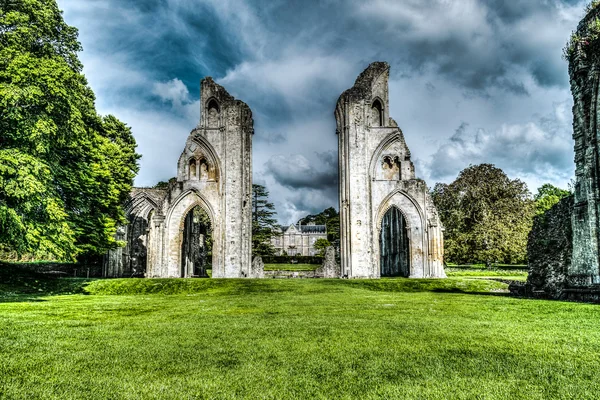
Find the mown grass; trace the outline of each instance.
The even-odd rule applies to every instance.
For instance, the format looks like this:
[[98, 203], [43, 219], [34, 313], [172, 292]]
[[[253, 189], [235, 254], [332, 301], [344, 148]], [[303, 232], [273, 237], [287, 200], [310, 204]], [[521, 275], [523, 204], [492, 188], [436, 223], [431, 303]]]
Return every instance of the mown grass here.
[[274, 264], [265, 264], [264, 268], [266, 272], [267, 271], [313, 271], [317, 269], [320, 265], [312, 264], [278, 264], [272, 263]]
[[510, 269], [487, 269], [483, 270], [479, 269], [469, 269], [447, 268], [445, 270], [448, 277], [465, 277], [483, 279], [497, 279], [519, 281], [527, 281], [528, 271], [524, 270]]
[[598, 399], [600, 392], [600, 308], [596, 305], [515, 299], [495, 292], [508, 286], [500, 282], [460, 278], [441, 280], [409, 280], [405, 279], [359, 280], [305, 279], [301, 280], [137, 279], [97, 280], [79, 285], [89, 294], [45, 296], [35, 301], [0, 303], [0, 399], [136, 399], [293, 398], [504, 399]]

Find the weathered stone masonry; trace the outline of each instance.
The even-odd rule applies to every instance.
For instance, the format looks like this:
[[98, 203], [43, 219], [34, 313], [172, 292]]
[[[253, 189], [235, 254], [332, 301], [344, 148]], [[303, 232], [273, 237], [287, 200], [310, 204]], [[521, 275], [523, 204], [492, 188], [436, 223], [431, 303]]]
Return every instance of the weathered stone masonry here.
[[424, 181], [415, 178], [414, 166], [402, 132], [394, 120], [389, 117], [388, 83], [389, 64], [382, 62], [375, 62], [359, 75], [353, 87], [342, 94], [337, 103], [335, 114], [337, 125], [339, 153], [339, 181], [341, 238], [340, 251], [342, 274], [351, 278], [377, 278], [383, 275], [397, 275], [417, 278], [430, 277], [445, 277], [443, 266], [443, 239], [442, 226]]
[[541, 217], [536, 218], [528, 243], [529, 275], [527, 285], [521, 288], [515, 285], [512, 289], [519, 294], [528, 294], [536, 297], [592, 301], [600, 301], [600, 220], [599, 216], [600, 198], [600, 151], [598, 137], [600, 133], [599, 125], [600, 43], [598, 27], [595, 22], [600, 16], [600, 7], [594, 7], [579, 24], [567, 54], [569, 61], [569, 75], [574, 103], [573, 110], [573, 132], [576, 169], [576, 180], [574, 194], [563, 200]]
[[209, 77], [201, 82], [201, 123], [190, 133], [178, 162], [177, 177], [166, 190], [158, 189], [137, 188], [132, 191], [131, 198], [126, 207], [126, 213], [131, 223], [121, 229], [119, 239], [127, 240], [127, 247], [111, 251], [105, 259], [104, 276], [187, 277], [192, 273], [183, 265], [182, 248], [185, 217], [190, 211], [198, 206], [209, 216], [212, 228], [212, 276], [230, 278], [251, 276], [251, 236], [252, 146], [253, 122], [251, 110], [244, 102], [235, 99]]

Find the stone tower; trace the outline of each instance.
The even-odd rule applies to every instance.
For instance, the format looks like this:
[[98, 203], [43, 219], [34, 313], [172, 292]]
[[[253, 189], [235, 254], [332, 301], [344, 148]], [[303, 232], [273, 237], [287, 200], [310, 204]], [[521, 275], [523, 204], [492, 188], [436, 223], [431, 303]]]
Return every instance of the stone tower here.
[[600, 197], [600, 164], [598, 135], [600, 134], [599, 122], [600, 47], [600, 25], [597, 21], [600, 16], [600, 7], [594, 7], [581, 21], [566, 50], [566, 54], [569, 61], [569, 71], [572, 94], [574, 99], [573, 116], [573, 136], [575, 143], [576, 180], [574, 198], [574, 207], [572, 215], [573, 246], [572, 259], [567, 271], [568, 286], [580, 286], [600, 283], [599, 241], [600, 237], [599, 201]]
[[[171, 180], [166, 189], [146, 188], [134, 188], [126, 207], [126, 214], [130, 222], [120, 233], [127, 246], [110, 252], [105, 259], [104, 276], [186, 277], [198, 276], [198, 268], [193, 264], [206, 263], [207, 251], [203, 251], [209, 231], [212, 239], [212, 276], [222, 278], [251, 277], [251, 240], [252, 146], [253, 122], [251, 110], [244, 102], [235, 99], [222, 87], [208, 77], [201, 81], [201, 117], [199, 125], [191, 131], [178, 162], [176, 178]], [[197, 228], [202, 224], [197, 219], [200, 214], [208, 219], [200, 232]]]
[[359, 75], [353, 87], [342, 94], [337, 103], [335, 114], [337, 125], [339, 153], [339, 180], [341, 240], [340, 246], [342, 274], [351, 278], [377, 278], [381, 276], [430, 277], [445, 277], [443, 266], [443, 240], [442, 227], [425, 182], [416, 178], [410, 152], [405, 142], [403, 134], [389, 114], [388, 86], [389, 66], [386, 62], [375, 62]]

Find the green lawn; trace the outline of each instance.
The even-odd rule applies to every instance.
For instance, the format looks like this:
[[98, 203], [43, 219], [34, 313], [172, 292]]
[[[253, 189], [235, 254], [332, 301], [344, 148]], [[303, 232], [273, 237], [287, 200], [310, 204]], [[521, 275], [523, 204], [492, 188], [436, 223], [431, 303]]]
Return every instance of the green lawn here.
[[[0, 303], [0, 399], [98, 399], [291, 398], [506, 399], [596, 399], [600, 397], [600, 307], [596, 305], [516, 299], [505, 296], [506, 284], [482, 279], [452, 278], [444, 280], [383, 279], [366, 281], [313, 279], [294, 280], [132, 279], [96, 280], [87, 285], [86, 294], [48, 295], [45, 289], [21, 293], [22, 285]], [[85, 280], [64, 280], [63, 289], [72, 293], [82, 290]], [[49, 284], [55, 294], [59, 280]]]
[[445, 271], [448, 277], [461, 277], [479, 279], [499, 279], [513, 281], [526, 281], [528, 274], [527, 270], [505, 269], [486, 269], [484, 270], [475, 268], [471, 269], [446, 268]]
[[264, 271], [314, 271], [321, 266], [317, 264], [265, 264]]

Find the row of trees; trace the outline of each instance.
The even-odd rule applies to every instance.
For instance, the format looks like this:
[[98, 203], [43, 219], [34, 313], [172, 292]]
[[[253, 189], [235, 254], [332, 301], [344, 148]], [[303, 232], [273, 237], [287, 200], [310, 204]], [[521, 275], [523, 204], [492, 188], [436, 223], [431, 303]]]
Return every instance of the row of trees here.
[[98, 255], [117, 245], [114, 238], [117, 226], [125, 222], [122, 206], [130, 191], [134, 177], [138, 170], [136, 144], [130, 129], [113, 116], [100, 117], [96, 111], [94, 94], [87, 84], [77, 52], [81, 50], [77, 30], [65, 23], [54, 0], [40, 1], [0, 1], [0, 250], [33, 257], [67, 260]]

